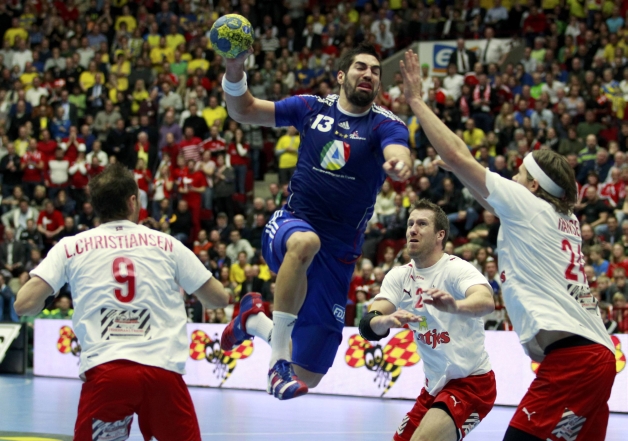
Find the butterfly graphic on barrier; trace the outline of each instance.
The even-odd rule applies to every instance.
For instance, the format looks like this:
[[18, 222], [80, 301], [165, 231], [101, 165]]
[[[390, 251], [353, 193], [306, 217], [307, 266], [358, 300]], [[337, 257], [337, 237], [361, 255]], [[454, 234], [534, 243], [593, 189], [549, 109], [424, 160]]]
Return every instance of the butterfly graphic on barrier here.
[[378, 388], [385, 387], [381, 395], [384, 396], [393, 386], [399, 377], [403, 367], [409, 367], [415, 365], [420, 361], [420, 357], [417, 351], [417, 347], [411, 330], [405, 330], [396, 334], [383, 348], [378, 344], [374, 346], [358, 334], [352, 335], [349, 339], [349, 347], [346, 352], [345, 357], [346, 363], [351, 367], [356, 368], [360, 368], [364, 366], [369, 370], [377, 372], [373, 382], [377, 382]]
[[252, 340], [246, 340], [239, 346], [229, 351], [223, 351], [220, 347], [220, 337], [216, 334], [212, 340], [204, 331], [196, 330], [192, 332], [189, 352], [192, 359], [199, 361], [205, 359], [210, 363], [216, 365], [212, 373], [216, 374], [217, 378], [222, 379], [220, 387], [224, 384], [234, 371], [238, 360], [242, 360], [248, 358], [253, 352], [254, 348]]
[[60, 336], [57, 342], [57, 350], [63, 354], [71, 353], [75, 356], [79, 356], [81, 352], [81, 347], [76, 336], [71, 327], [67, 326], [62, 326], [59, 331]]

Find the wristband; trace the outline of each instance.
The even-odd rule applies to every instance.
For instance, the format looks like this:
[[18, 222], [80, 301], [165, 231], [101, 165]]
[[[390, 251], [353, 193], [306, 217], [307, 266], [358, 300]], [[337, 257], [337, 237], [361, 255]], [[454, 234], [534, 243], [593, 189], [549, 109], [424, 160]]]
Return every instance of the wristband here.
[[247, 92], [248, 88], [247, 81], [247, 76], [245, 72], [242, 79], [236, 83], [231, 82], [226, 79], [226, 73], [223, 77], [222, 82], [222, 87], [224, 91], [228, 94], [232, 96], [242, 96]]
[[375, 333], [372, 329], [370, 325], [371, 320], [377, 316], [384, 315], [379, 311], [376, 310], [368, 312], [366, 315], [364, 315], [359, 324], [359, 330], [360, 334], [365, 340], [372, 341], [377, 341], [388, 336], [391, 333], [389, 328], [385, 335], [379, 335]]

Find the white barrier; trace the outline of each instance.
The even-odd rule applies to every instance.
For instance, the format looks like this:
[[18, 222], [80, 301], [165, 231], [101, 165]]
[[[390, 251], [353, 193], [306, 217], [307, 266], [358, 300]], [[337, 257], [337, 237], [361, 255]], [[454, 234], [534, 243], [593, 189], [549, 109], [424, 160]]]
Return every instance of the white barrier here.
[[[424, 382], [422, 363], [414, 353], [409, 331], [400, 329], [392, 331], [389, 337], [374, 345], [357, 338], [358, 328], [347, 327], [333, 366], [313, 393], [392, 398], [416, 399]], [[222, 353], [219, 348], [219, 337], [225, 325], [203, 324], [188, 324], [188, 335], [190, 339], [190, 356], [187, 362], [185, 380], [188, 385], [197, 386], [265, 390], [270, 349], [267, 344], [257, 339], [227, 353]], [[535, 376], [531, 361], [524, 353], [514, 332], [486, 331], [486, 346], [497, 381], [497, 405], [517, 405]], [[71, 321], [55, 320], [35, 320], [34, 375], [73, 378], [78, 378], [78, 359], [76, 342], [72, 340]], [[628, 413], [628, 375], [625, 353], [628, 349], [628, 335], [620, 334], [612, 336], [617, 348], [616, 356], [618, 373], [609, 403], [611, 411]]]

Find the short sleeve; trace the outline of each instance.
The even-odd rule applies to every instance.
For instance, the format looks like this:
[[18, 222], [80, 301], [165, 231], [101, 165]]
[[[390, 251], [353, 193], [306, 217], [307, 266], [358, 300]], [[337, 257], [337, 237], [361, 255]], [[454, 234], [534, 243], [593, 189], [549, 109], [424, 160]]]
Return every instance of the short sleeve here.
[[405, 272], [402, 266], [390, 271], [385, 277], [381, 286], [380, 293], [376, 295], [375, 300], [384, 299], [389, 301], [398, 309], [403, 297], [403, 280]]
[[67, 260], [65, 248], [67, 241], [65, 240], [60, 240], [49, 252], [44, 260], [34, 269], [30, 273], [30, 277], [37, 276], [44, 280], [52, 288], [55, 293], [63, 287], [67, 281], [65, 267]]
[[409, 136], [407, 127], [402, 122], [393, 120], [387, 120], [377, 125], [377, 130], [379, 137], [382, 150], [388, 146], [394, 144], [408, 147], [408, 142]]
[[194, 254], [194, 253], [177, 240], [173, 240], [174, 245], [176, 268], [175, 281], [183, 288], [186, 293], [190, 294], [196, 291], [212, 277], [211, 273]]
[[489, 282], [487, 280], [474, 266], [469, 263], [465, 261], [460, 260], [461, 266], [457, 272], [458, 276], [456, 281], [457, 287], [457, 291], [462, 294], [463, 298], [470, 287], [477, 285], [484, 285], [489, 286]]
[[497, 216], [502, 221], [509, 221], [519, 223], [523, 221], [527, 223], [537, 214], [549, 207], [548, 203], [535, 196], [535, 195], [522, 185], [514, 181], [502, 177], [496, 173], [486, 170], [486, 185], [489, 195], [486, 200], [493, 208]]
[[315, 97], [301, 95], [297, 95], [285, 99], [275, 103], [275, 123], [276, 127], [284, 127], [293, 126], [300, 132], [302, 132], [305, 118], [308, 112], [313, 111], [316, 100]]

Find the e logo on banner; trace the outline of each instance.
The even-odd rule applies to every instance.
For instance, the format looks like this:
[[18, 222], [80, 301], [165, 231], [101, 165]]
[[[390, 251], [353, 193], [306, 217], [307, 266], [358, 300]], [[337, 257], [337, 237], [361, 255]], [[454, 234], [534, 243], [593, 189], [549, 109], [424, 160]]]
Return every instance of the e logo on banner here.
[[433, 49], [433, 72], [438, 73], [446, 73], [448, 64], [451, 56], [456, 47], [442, 44], [434, 44]]

